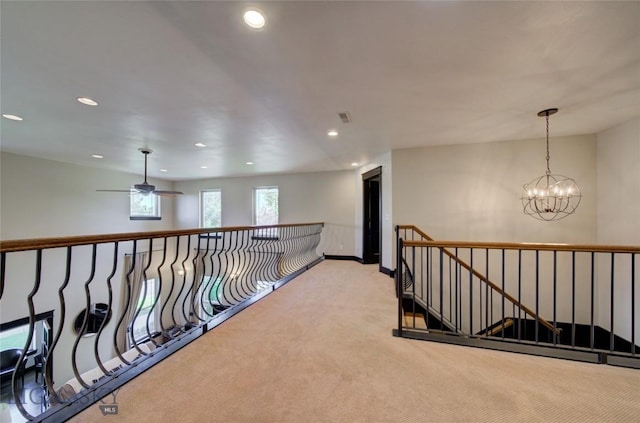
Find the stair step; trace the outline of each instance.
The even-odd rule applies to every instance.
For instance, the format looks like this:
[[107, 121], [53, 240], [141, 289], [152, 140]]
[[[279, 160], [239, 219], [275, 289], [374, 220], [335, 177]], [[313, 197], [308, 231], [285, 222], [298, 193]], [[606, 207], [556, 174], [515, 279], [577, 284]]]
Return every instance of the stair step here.
[[420, 313], [404, 312], [404, 326], [409, 327], [414, 327], [420, 329], [427, 329], [425, 318], [424, 314]]
[[513, 325], [514, 321], [512, 318], [506, 318], [503, 322], [492, 329], [488, 332], [488, 336], [492, 336], [496, 334]]

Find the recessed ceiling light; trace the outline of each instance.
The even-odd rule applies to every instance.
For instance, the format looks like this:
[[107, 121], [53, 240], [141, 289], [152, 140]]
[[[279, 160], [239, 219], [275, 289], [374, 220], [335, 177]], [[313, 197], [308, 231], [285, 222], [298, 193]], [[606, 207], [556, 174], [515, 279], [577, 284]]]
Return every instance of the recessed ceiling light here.
[[84, 97], [78, 97], [77, 100], [78, 101], [83, 104], [91, 106], [97, 106], [98, 104], [96, 101], [90, 98]]
[[206, 164], [205, 166], [201, 166], [201, 169], [207, 169], [207, 168]]
[[331, 137], [336, 137], [338, 134], [339, 133], [335, 130], [331, 130], [326, 134]]
[[351, 166], [358, 166], [358, 163], [357, 162], [353, 162], [352, 161]]
[[160, 172], [167, 172], [167, 169], [160, 169]]
[[254, 9], [250, 9], [244, 12], [243, 18], [246, 24], [252, 28], [256, 29], [260, 29], [264, 27], [266, 22], [265, 16], [258, 10]]
[[206, 144], [204, 144], [199, 142], [194, 145], [197, 147], [206, 147]]
[[104, 157], [104, 156], [96, 154], [93, 154], [92, 157], [98, 159], [103, 159]]
[[248, 161], [247, 160], [246, 165], [253, 165], [254, 163], [255, 162]]
[[10, 120], [18, 121], [22, 121], [24, 119], [21, 117], [16, 115], [10, 114], [2, 114], [3, 117]]

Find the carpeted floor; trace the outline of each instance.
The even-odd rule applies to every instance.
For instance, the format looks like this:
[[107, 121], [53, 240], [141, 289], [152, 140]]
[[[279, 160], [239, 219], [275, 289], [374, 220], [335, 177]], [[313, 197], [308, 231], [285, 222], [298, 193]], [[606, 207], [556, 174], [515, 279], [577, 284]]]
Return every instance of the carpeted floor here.
[[378, 272], [377, 266], [345, 261], [325, 261], [208, 333], [121, 388], [117, 395], [118, 415], [104, 417], [96, 404], [74, 418], [75, 422], [117, 421], [138, 422], [154, 421], [171, 422], [417, 422], [640, 422], [640, 371], [615, 367], [395, 338], [391, 335], [396, 319], [396, 303], [392, 279]]

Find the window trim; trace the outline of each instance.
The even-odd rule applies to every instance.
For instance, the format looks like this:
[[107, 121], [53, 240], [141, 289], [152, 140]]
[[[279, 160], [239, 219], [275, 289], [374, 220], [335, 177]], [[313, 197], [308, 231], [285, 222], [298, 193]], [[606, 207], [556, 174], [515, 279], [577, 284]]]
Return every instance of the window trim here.
[[210, 189], [206, 189], [200, 190], [199, 195], [199, 228], [205, 228], [204, 223], [204, 203], [203, 199], [205, 193], [210, 192], [218, 192], [220, 196], [220, 223], [219, 227], [222, 227], [222, 188], [212, 188]]
[[146, 215], [132, 214], [132, 203], [134, 196], [140, 195], [144, 195], [135, 190], [135, 188], [131, 187], [130, 195], [129, 200], [129, 219], [133, 221], [144, 220], [161, 220], [162, 216], [161, 207], [161, 197], [152, 193], [146, 195], [153, 196], [155, 204], [154, 208], [156, 213], [152, 215]]
[[[258, 226], [264, 226], [279, 225], [279, 208], [280, 200], [279, 191], [279, 187], [275, 185], [270, 186], [259, 186], [253, 188], [252, 203], [252, 224]], [[257, 223], [257, 194], [259, 190], [265, 190], [267, 189], [273, 189], [277, 190], [278, 194], [277, 209], [277, 219], [276, 223], [265, 225]]]

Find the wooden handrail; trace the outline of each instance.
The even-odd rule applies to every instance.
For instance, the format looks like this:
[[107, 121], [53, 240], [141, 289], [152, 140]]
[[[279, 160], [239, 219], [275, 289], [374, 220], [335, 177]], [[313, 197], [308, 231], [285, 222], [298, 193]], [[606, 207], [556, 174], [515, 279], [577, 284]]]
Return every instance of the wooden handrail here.
[[251, 230], [318, 225], [324, 225], [324, 222], [313, 222], [311, 223], [285, 224], [261, 226], [244, 226], [179, 230], [139, 232], [94, 235], [27, 239], [0, 241], [0, 253], [35, 250], [106, 243], [161, 238], [174, 236], [229, 232]]
[[[444, 247], [452, 247], [475, 248], [472, 246], [483, 244], [488, 245], [501, 244], [499, 243], [471, 243], [439, 242], [435, 241], [421, 230], [414, 226], [410, 225], [398, 226], [398, 229], [411, 229], [429, 241], [407, 241], [403, 240], [403, 246], [412, 247], [435, 247], [440, 249], [457, 263], [489, 286], [495, 291], [527, 314], [537, 319], [540, 323], [558, 336], [562, 333], [561, 329], [555, 327], [545, 319], [539, 316], [532, 310], [504, 291], [494, 283], [489, 280], [487, 276], [483, 275], [474, 269], [468, 264]], [[490, 248], [488, 247], [474, 247], [477, 248]], [[462, 244], [468, 244], [463, 246]]]
[[542, 243], [519, 243], [497, 242], [480, 242], [458, 241], [437, 241], [427, 235], [418, 228], [412, 225], [399, 225], [397, 229], [412, 229], [428, 241], [423, 241], [403, 240], [403, 244], [407, 246], [415, 246], [448, 247], [492, 249], [534, 250], [554, 251], [612, 253], [621, 253], [640, 254], [640, 246], [609, 245], [589, 244]]

